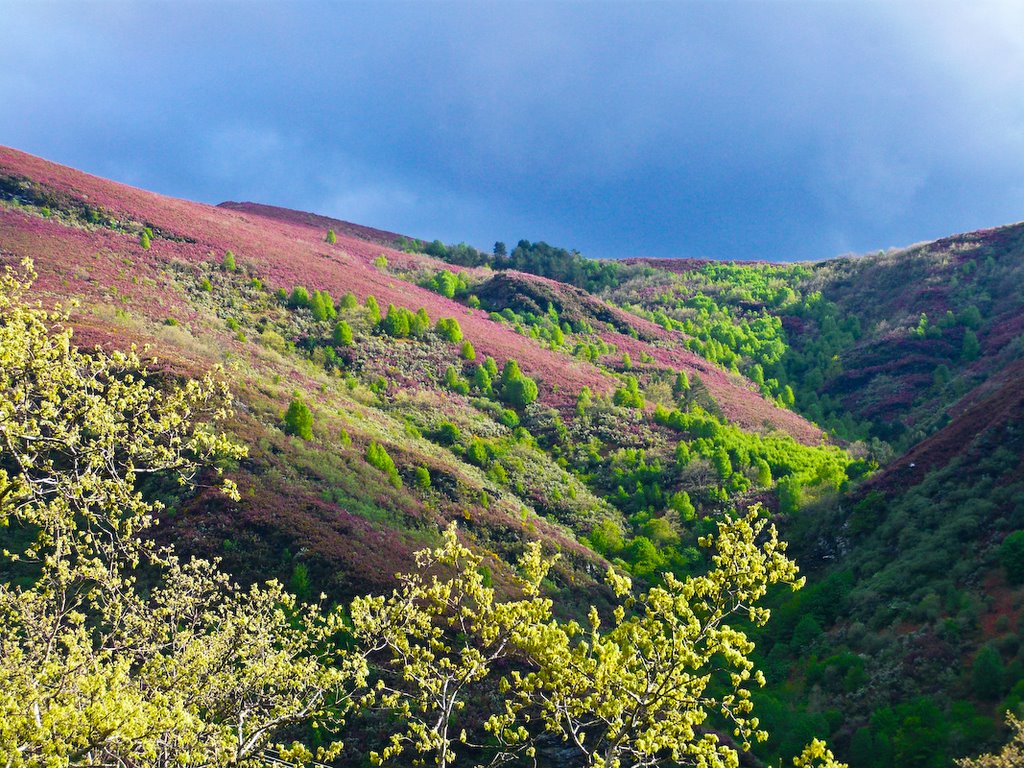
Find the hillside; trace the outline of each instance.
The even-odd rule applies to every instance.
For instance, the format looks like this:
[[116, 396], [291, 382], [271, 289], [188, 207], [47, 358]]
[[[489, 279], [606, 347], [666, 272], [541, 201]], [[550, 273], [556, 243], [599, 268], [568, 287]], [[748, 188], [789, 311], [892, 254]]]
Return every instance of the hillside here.
[[[314, 214], [251, 203], [197, 204], [128, 187], [0, 147], [0, 267], [33, 259], [36, 296], [46, 304], [76, 301], [71, 320], [79, 347], [146, 348], [155, 381], [175, 381], [220, 367], [238, 403], [228, 430], [249, 448], [249, 457], [222, 467], [242, 492], [236, 503], [206, 487], [195, 494], [165, 492], [168, 509], [156, 536], [186, 552], [219, 556], [243, 582], [277, 576], [304, 598], [323, 590], [335, 601], [390, 588], [416, 549], [438, 542], [445, 523], [454, 520], [500, 590], [510, 588], [512, 563], [531, 540], [562, 556], [544, 585], [560, 615], [579, 616], [588, 603], [610, 599], [600, 579], [610, 562], [642, 583], [703, 572], [709, 561], [698, 543], [727, 512], [761, 503], [789, 539], [810, 584], [792, 599], [776, 598], [776, 618], [758, 641], [758, 657], [770, 680], [757, 702], [774, 738], [754, 754], [769, 765], [794, 754], [813, 736], [828, 737], [853, 768], [942, 765], [997, 738], [1001, 706], [1019, 707], [1024, 696], [1024, 650], [1017, 623], [1024, 592], [1004, 569], [1003, 541], [1024, 526], [1024, 259], [1024, 224], [960, 235], [898, 251], [805, 264], [646, 259], [597, 263], [546, 244], [522, 241], [508, 257], [492, 257], [463, 245], [447, 247]], [[979, 657], [999, 669], [997, 682], [976, 680]]]

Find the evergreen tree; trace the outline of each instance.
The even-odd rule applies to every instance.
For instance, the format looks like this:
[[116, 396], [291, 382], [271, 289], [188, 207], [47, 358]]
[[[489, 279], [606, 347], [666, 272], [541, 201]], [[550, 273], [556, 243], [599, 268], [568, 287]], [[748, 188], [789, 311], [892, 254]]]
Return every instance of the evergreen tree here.
[[332, 245], [337, 243], [337, 239], [336, 234], [333, 229], [328, 229], [325, 239], [325, 242]]
[[351, 327], [346, 321], [342, 320], [335, 325], [332, 336], [332, 339], [335, 345], [341, 347], [349, 347], [353, 345], [353, 332]]
[[288, 434], [296, 435], [304, 440], [312, 440], [313, 415], [308, 406], [296, 395], [291, 401], [284, 417], [284, 431]]

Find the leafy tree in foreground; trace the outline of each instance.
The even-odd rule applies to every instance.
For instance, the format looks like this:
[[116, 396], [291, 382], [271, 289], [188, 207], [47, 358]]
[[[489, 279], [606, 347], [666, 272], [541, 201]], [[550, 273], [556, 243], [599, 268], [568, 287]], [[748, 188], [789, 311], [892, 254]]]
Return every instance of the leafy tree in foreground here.
[[[745, 517], [720, 523], [717, 538], [703, 538], [702, 545], [715, 547], [712, 569], [706, 575], [679, 580], [667, 573], [665, 584], [634, 597], [630, 580], [610, 569], [607, 579], [619, 601], [606, 628], [594, 607], [587, 627], [553, 619], [550, 599], [541, 597], [539, 585], [554, 561], [542, 557], [538, 544], [530, 544], [520, 562], [519, 599], [497, 603], [493, 589], [484, 584], [480, 559], [459, 542], [454, 524], [446, 531], [442, 547], [417, 554], [418, 572], [400, 577], [400, 587], [389, 597], [367, 597], [353, 601], [351, 614], [357, 637], [378, 669], [377, 704], [393, 711], [400, 726], [384, 749], [370, 754], [377, 765], [412, 751], [439, 767], [453, 764], [459, 753], [485, 740], [492, 765], [534, 755], [538, 738], [551, 733], [576, 750], [586, 766], [600, 767], [680, 765], [722, 768], [738, 766], [738, 748], [721, 742], [714, 730], [729, 726], [741, 750], [766, 737], [752, 711], [751, 688], [765, 681], [749, 657], [754, 645], [731, 622], [738, 618], [762, 626], [769, 618], [768, 610], [757, 605], [771, 584], [784, 583], [797, 590], [803, 582], [775, 532], [754, 508]], [[466, 722], [467, 701], [494, 702], [494, 698], [480, 695], [496, 686], [505, 696], [498, 709], [483, 721]], [[797, 766], [841, 768], [822, 742], [812, 742], [794, 762]], [[439, 566], [454, 576], [426, 578], [422, 571], [437, 572]]]
[[[749, 658], [754, 645], [728, 622], [737, 615], [759, 626], [768, 622], [769, 610], [757, 606], [771, 584], [784, 583], [797, 590], [803, 583], [772, 526], [763, 542], [756, 541], [767, 525], [754, 508], [744, 517], [719, 523], [718, 536], [700, 539], [703, 546], [715, 546], [711, 569], [706, 575], [680, 580], [667, 572], [664, 584], [633, 598], [630, 579], [609, 570], [607, 581], [620, 601], [610, 627], [604, 628], [596, 609], [591, 608], [589, 627], [553, 622], [540, 626], [524, 645], [535, 659], [539, 670], [513, 681], [518, 702], [537, 701], [545, 728], [575, 745], [590, 766], [657, 766], [671, 763], [700, 766], [737, 766], [737, 751], [706, 729], [713, 714], [728, 723], [742, 750], [750, 749], [751, 740], [767, 738], [752, 713], [751, 685], [764, 685], [764, 677]], [[506, 714], [508, 725], [516, 722], [513, 705]]]
[[[370, 753], [372, 763], [379, 765], [408, 751], [431, 756], [433, 763], [443, 768], [455, 761], [455, 746], [469, 742], [467, 731], [477, 730], [462, 713], [468, 698], [493, 671], [496, 664], [511, 657], [526, 630], [550, 619], [551, 600], [540, 597], [540, 584], [551, 563], [542, 559], [539, 544], [531, 544], [520, 563], [522, 600], [498, 603], [494, 589], [485, 585], [480, 558], [459, 542], [454, 524], [445, 531], [442, 547], [416, 553], [417, 572], [399, 576], [400, 584], [390, 597], [374, 596], [353, 600], [351, 612], [356, 637], [380, 666], [382, 674], [376, 688], [378, 705], [394, 711], [399, 717], [399, 729], [381, 750]], [[456, 573], [448, 579], [426, 578], [422, 573], [440, 566]], [[526, 733], [516, 729], [517, 741], [525, 742]], [[495, 729], [501, 737], [505, 729]]]
[[[208, 426], [228, 416], [231, 399], [225, 385], [208, 376], [165, 391], [151, 386], [136, 353], [83, 354], [71, 344], [71, 331], [55, 327], [67, 319], [24, 302], [26, 285], [9, 270], [0, 277], [0, 523], [16, 535], [4, 536], [3, 569], [20, 577], [0, 586], [0, 763], [9, 766], [200, 765], [253, 764], [286, 727], [318, 716], [328, 731], [338, 726], [364, 670], [360, 657], [341, 655], [329, 642], [342, 623], [339, 615], [300, 605], [275, 582], [243, 591], [208, 561], [179, 562], [170, 550], [157, 549], [140, 536], [160, 510], [159, 503], [146, 501], [136, 486], [143, 479], [194, 484], [200, 463], [217, 455], [240, 458], [246, 452]], [[301, 743], [280, 751], [288, 759], [306, 759], [312, 755]], [[143, 568], [150, 588], [145, 598], [135, 586]], [[328, 742], [320, 756], [335, 755], [340, 745]], [[224, 490], [237, 499], [233, 484], [224, 481]]]

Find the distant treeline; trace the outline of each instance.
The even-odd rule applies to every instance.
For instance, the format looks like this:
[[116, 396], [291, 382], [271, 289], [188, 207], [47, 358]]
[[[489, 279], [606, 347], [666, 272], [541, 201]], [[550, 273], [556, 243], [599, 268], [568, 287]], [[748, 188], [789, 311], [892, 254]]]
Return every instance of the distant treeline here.
[[488, 254], [464, 243], [446, 245], [439, 240], [429, 242], [406, 239], [399, 240], [398, 245], [402, 250], [425, 253], [455, 265], [464, 266], [486, 266], [498, 270], [516, 270], [567, 283], [591, 292], [599, 291], [617, 285], [621, 278], [623, 270], [635, 270], [640, 268], [607, 261], [599, 261], [587, 258], [575, 250], [571, 251], [542, 242], [533, 243], [524, 239], [519, 241], [510, 255], [504, 243], [496, 242], [492, 253]]

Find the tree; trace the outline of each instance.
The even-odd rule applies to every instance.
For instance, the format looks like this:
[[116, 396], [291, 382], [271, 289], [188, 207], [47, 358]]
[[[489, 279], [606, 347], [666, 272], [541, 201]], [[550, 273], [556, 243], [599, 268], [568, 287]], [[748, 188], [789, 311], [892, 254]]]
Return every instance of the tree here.
[[146, 250], [150, 249], [151, 245], [151, 238], [152, 236], [148, 228], [144, 228], [140, 235], [140, 244], [143, 249]]
[[493, 393], [492, 384], [492, 379], [486, 367], [479, 363], [474, 369], [472, 384], [475, 389], [485, 395], [489, 395]]
[[420, 338], [426, 335], [430, 328], [430, 319], [426, 309], [424, 307], [420, 307], [415, 314], [410, 317], [409, 326], [410, 324], [410, 335], [416, 338]]
[[319, 290], [314, 290], [313, 294], [309, 301], [309, 306], [313, 319], [319, 322], [327, 319], [327, 310], [322, 295]]
[[310, 306], [311, 298], [309, 292], [304, 286], [295, 286], [288, 298], [288, 306], [292, 308], [304, 308]]
[[1000, 561], [1007, 573], [1007, 580], [1014, 585], [1024, 584], [1024, 531], [1014, 531], [1005, 537], [999, 549], [999, 555]]
[[439, 336], [451, 343], [457, 343], [461, 341], [463, 337], [462, 330], [456, 318], [440, 318], [437, 322], [435, 329]]
[[521, 375], [520, 378], [515, 379], [502, 388], [501, 398], [511, 405], [519, 408], [523, 408], [536, 400], [538, 396], [538, 385], [531, 379]]
[[231, 250], [227, 250], [223, 257], [221, 267], [223, 271], [232, 272], [237, 271], [237, 266], [235, 256]]
[[496, 241], [493, 248], [493, 255], [497, 257], [503, 257], [507, 256], [507, 248], [505, 243], [501, 241]]
[[283, 419], [284, 431], [288, 434], [296, 435], [304, 440], [312, 440], [312, 433], [313, 415], [308, 407], [297, 394], [291, 401]]
[[977, 359], [980, 354], [980, 344], [977, 335], [973, 330], [967, 329], [964, 333], [962, 344], [961, 357], [962, 361], [969, 362]]
[[[230, 414], [231, 393], [210, 374], [180, 386], [158, 387], [134, 352], [84, 354], [73, 346], [65, 315], [48, 313], [23, 301], [27, 284], [8, 270], [0, 280], [0, 524], [23, 530], [26, 543], [2, 554], [4, 570], [19, 569], [24, 577], [0, 586], [0, 761], [9, 766], [169, 765], [246, 763], [259, 757], [287, 727], [319, 717], [329, 729], [338, 725], [366, 671], [362, 659], [342, 653], [330, 639], [341, 627], [341, 613], [301, 605], [275, 582], [242, 590], [208, 561], [183, 562], [142, 535], [163, 507], [140, 492], [142, 482], [195, 485], [202, 464], [216, 457], [240, 458], [246, 453], [213, 427]], [[313, 754], [299, 743], [282, 753], [288, 759]], [[322, 760], [336, 754], [339, 744], [328, 742], [320, 752]], [[144, 565], [148, 587], [144, 594], [135, 583]], [[235, 486], [224, 480], [224, 491], [237, 500]]]
[[395, 463], [388, 453], [385, 447], [374, 441], [371, 441], [366, 450], [366, 459], [368, 463], [386, 474], [391, 484], [396, 488], [402, 488], [402, 482], [399, 476]]
[[741, 617], [759, 626], [767, 622], [770, 611], [757, 605], [771, 584], [782, 583], [797, 589], [804, 583], [774, 531], [754, 508], [745, 516], [719, 522], [717, 538], [703, 537], [700, 544], [716, 548], [709, 573], [680, 580], [667, 572], [664, 583], [633, 598], [631, 580], [610, 569], [606, 580], [620, 602], [607, 629], [595, 608], [591, 608], [588, 627], [553, 620], [537, 622], [522, 643], [538, 669], [511, 681], [510, 700], [503, 724], [509, 731], [519, 720], [515, 707], [534, 703], [544, 727], [573, 745], [588, 766], [737, 765], [736, 748], [722, 743], [712, 731], [701, 731], [712, 712], [726, 719], [739, 740], [739, 749], [748, 750], [752, 741], [767, 738], [752, 713], [751, 686], [764, 684], [764, 677], [749, 658], [753, 646], [744, 633], [730, 624], [731, 617]]
[[370, 293], [365, 300], [365, 307], [368, 321], [371, 325], [375, 325], [380, 322], [381, 316], [379, 304], [374, 296]]
[[467, 361], [472, 361], [476, 359], [476, 353], [472, 343], [468, 340], [464, 341], [460, 350], [460, 354], [463, 359]]
[[341, 347], [348, 347], [352, 346], [354, 342], [353, 337], [353, 332], [351, 327], [346, 321], [342, 320], [335, 325], [332, 336], [332, 340], [335, 345]]
[[337, 243], [337, 237], [335, 232], [333, 229], [329, 229], [325, 237], [325, 242], [332, 245]]
[[[356, 598], [350, 608], [356, 639], [366, 647], [382, 673], [377, 689], [378, 703], [397, 714], [398, 729], [382, 750], [369, 753], [371, 761], [378, 766], [408, 750], [431, 757], [434, 765], [444, 768], [454, 762], [456, 744], [473, 746], [469, 733], [481, 736], [481, 723], [500, 748], [526, 734], [505, 725], [501, 714], [476, 724], [465, 716], [465, 703], [494, 673], [495, 666], [509, 658], [534, 628], [550, 618], [551, 600], [540, 597], [540, 585], [552, 562], [543, 558], [538, 543], [529, 544], [520, 564], [518, 584], [523, 596], [519, 601], [498, 602], [494, 588], [485, 585], [481, 558], [459, 542], [454, 523], [445, 530], [441, 546], [416, 553], [416, 572], [399, 576], [399, 586], [390, 597]], [[426, 578], [424, 574], [439, 568], [455, 574], [446, 578]], [[506, 704], [515, 713], [515, 705]]]
[[388, 335], [397, 338], [404, 338], [409, 336], [410, 330], [410, 312], [404, 308], [398, 308], [393, 304], [389, 304], [387, 315], [383, 319], [380, 323], [381, 329]]

